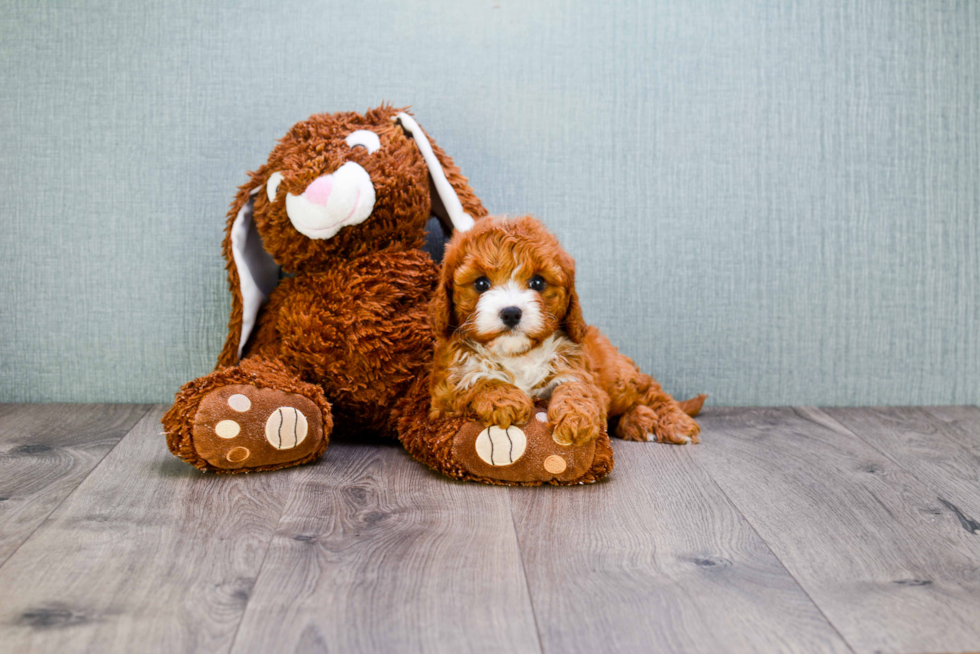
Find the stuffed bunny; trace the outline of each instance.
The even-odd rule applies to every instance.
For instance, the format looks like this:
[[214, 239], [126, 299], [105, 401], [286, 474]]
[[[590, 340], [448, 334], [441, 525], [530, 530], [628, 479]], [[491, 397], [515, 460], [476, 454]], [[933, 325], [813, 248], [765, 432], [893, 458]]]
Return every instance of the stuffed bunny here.
[[[438, 280], [438, 266], [424, 249], [427, 223], [434, 215], [447, 231], [466, 230], [487, 213], [452, 160], [433, 142], [406, 111], [383, 106], [364, 113], [319, 114], [295, 125], [240, 189], [228, 215], [224, 247], [232, 305], [228, 336], [214, 371], [183, 386], [163, 420], [169, 448], [176, 456], [203, 470], [228, 473], [277, 469], [314, 461], [324, 453], [331, 433], [371, 431], [400, 438], [415, 457], [452, 476], [502, 483], [540, 483], [553, 478], [514, 478], [514, 471], [483, 470], [484, 462], [451, 456], [453, 443], [471, 443], [486, 427], [461, 420], [429, 420], [427, 376], [434, 345], [427, 308]], [[562, 476], [564, 482], [577, 481], [596, 459], [598, 463], [588, 480], [611, 467], [611, 458], [593, 448], [579, 455], [580, 465]], [[546, 426], [534, 425], [527, 438], [544, 443], [552, 441]]]

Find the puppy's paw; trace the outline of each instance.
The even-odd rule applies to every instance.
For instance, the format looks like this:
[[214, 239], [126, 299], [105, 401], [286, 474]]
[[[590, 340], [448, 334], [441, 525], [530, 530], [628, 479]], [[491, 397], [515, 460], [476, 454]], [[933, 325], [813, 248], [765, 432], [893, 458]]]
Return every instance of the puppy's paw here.
[[507, 384], [502, 384], [492, 387], [479, 394], [471, 403], [471, 408], [479, 420], [488, 426], [495, 426], [505, 429], [513, 425], [526, 423], [530, 418], [533, 407], [533, 403], [526, 393], [515, 387]]
[[653, 429], [656, 422], [656, 413], [649, 407], [641, 405], [631, 409], [621, 416], [616, 427], [616, 434], [624, 440], [633, 441], [650, 441], [655, 440]]
[[668, 416], [661, 416], [654, 426], [654, 434], [659, 442], [665, 443], [680, 444], [699, 443], [700, 428], [693, 418], [682, 412], [671, 412]]
[[655, 441], [663, 443], [679, 444], [698, 443], [699, 426], [691, 417], [680, 411], [672, 411], [660, 417], [653, 408], [643, 405], [634, 407], [621, 417], [616, 429], [617, 435], [625, 440], [640, 441]]
[[563, 445], [581, 446], [590, 443], [599, 437], [602, 432], [604, 419], [600, 408], [590, 401], [577, 405], [571, 401], [556, 397], [550, 404], [548, 412], [549, 423], [552, 428], [554, 440]]

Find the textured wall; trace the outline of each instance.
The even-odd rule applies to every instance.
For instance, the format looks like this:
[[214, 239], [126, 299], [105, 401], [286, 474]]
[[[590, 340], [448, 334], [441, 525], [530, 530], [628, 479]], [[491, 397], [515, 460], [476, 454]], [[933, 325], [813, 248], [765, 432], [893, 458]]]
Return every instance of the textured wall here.
[[367, 108], [383, 100], [412, 105], [419, 120], [457, 161], [491, 211], [537, 213], [558, 233], [578, 261], [585, 314], [675, 393], [711, 392], [717, 404], [979, 403], [980, 386], [980, 2], [690, 0], [581, 2], [493, 0], [203, 3], [181, 2], [9, 3], [0, 11], [0, 245], [0, 401], [168, 401], [179, 384], [210, 369], [222, 342], [228, 304], [219, 246], [224, 214], [235, 189], [291, 124], [316, 112]]

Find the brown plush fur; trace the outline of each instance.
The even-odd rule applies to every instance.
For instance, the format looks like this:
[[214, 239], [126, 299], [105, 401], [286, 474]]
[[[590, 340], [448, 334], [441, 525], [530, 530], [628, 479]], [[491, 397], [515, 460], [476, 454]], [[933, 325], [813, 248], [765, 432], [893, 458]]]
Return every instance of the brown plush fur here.
[[[322, 408], [323, 431], [326, 436], [335, 422], [339, 431], [373, 430], [395, 436], [395, 407], [416, 379], [424, 375], [431, 360], [432, 338], [428, 327], [427, 308], [437, 277], [437, 266], [423, 250], [425, 224], [433, 213], [446, 220], [441, 202], [435, 202], [428, 170], [415, 142], [391, 119], [402, 110], [384, 105], [363, 114], [347, 113], [316, 115], [294, 126], [275, 148], [268, 159], [240, 189], [228, 215], [224, 245], [232, 303], [229, 333], [215, 372], [184, 385], [163, 421], [171, 451], [194, 466], [213, 470], [195, 451], [191, 431], [203, 396], [224, 385], [243, 383], [302, 394]], [[298, 195], [318, 176], [335, 171], [348, 160], [359, 163], [369, 175], [377, 193], [373, 212], [365, 222], [343, 228], [333, 238], [314, 240], [301, 235], [293, 226], [285, 210], [285, 191]], [[291, 277], [284, 278], [262, 309], [239, 363], [236, 355], [244, 317], [239, 276], [232, 254], [231, 226], [248, 199], [253, 198], [254, 221], [265, 248]], [[451, 159], [430, 139], [431, 145], [466, 212], [478, 220], [487, 213]], [[346, 146], [345, 136], [358, 129], [369, 129], [379, 136], [381, 148], [373, 153]], [[263, 189], [274, 171], [284, 175], [274, 202], [269, 201]], [[238, 471], [267, 469], [251, 465]], [[299, 464], [308, 459], [271, 467]]]
[[[275, 203], [270, 203], [263, 192], [255, 195], [254, 218], [265, 247], [287, 272], [308, 274], [331, 271], [337, 263], [377, 253], [420, 252], [425, 239], [424, 228], [430, 215], [439, 213], [440, 202], [433, 203], [428, 171], [416, 145], [391, 119], [404, 109], [384, 106], [367, 111], [363, 116], [353, 112], [315, 115], [293, 127], [272, 152], [267, 163], [250, 174], [250, 181], [242, 185], [229, 211], [223, 248], [229, 274], [229, 287], [233, 298], [228, 337], [218, 361], [218, 366], [235, 364], [242, 321], [242, 300], [239, 291], [239, 279], [232, 255], [231, 226], [253, 189], [264, 188], [271, 173], [280, 172], [284, 175]], [[363, 223], [342, 229], [335, 237], [323, 240], [308, 239], [295, 230], [285, 212], [285, 191], [299, 194], [317, 176], [337, 169], [348, 160], [364, 166], [374, 184], [377, 198], [371, 217]], [[430, 137], [432, 147], [466, 212], [476, 219], [487, 213], [456, 166]], [[382, 149], [372, 155], [359, 148], [349, 149], [344, 140], [347, 134], [358, 129], [370, 129], [379, 135]]]
[[[548, 420], [558, 442], [580, 445], [600, 437], [608, 417], [619, 417], [616, 434], [627, 440], [653, 440], [678, 444], [698, 441], [699, 426], [658, 383], [617, 350], [600, 331], [585, 324], [574, 285], [574, 261], [540, 222], [530, 217], [510, 218], [486, 218], [468, 232], [455, 235], [448, 249], [437, 292], [430, 307], [437, 344], [431, 379], [432, 417], [462, 416], [505, 427], [526, 421], [531, 409], [533, 396], [549, 399]], [[544, 286], [532, 294], [542, 319], [529, 321], [527, 328], [510, 329], [501, 323], [490, 329], [478, 314], [482, 291], [475, 284], [480, 279], [490, 288], [507, 285], [526, 290], [534, 277]], [[553, 348], [545, 361], [533, 360], [534, 365], [545, 368], [526, 389], [517, 388], [519, 373], [538, 349]], [[502, 354], [493, 345], [501, 338], [525, 338], [519, 350]]]

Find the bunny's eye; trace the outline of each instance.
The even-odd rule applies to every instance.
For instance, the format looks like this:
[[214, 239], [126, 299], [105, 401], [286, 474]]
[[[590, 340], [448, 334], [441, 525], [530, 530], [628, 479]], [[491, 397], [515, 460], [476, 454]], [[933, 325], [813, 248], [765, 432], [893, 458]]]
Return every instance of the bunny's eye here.
[[365, 148], [369, 154], [372, 154], [381, 147], [380, 140], [377, 134], [368, 130], [357, 130], [348, 135], [345, 140], [348, 146], [352, 148], [360, 146]]

